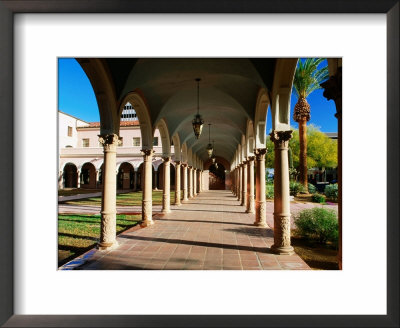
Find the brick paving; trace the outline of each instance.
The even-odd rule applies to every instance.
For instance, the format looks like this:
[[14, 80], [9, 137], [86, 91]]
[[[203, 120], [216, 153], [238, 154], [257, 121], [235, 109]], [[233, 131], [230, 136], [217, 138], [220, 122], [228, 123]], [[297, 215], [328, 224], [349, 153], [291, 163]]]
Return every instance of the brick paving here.
[[[206, 191], [201, 193], [181, 206], [171, 206], [172, 213], [165, 215], [158, 214], [154, 216], [155, 225], [144, 228], [134, 227], [119, 235], [117, 239], [119, 246], [115, 249], [108, 252], [93, 250], [77, 259], [67, 264], [59, 269], [104, 270], [234, 270], [280, 270], [284, 269], [309, 270], [309, 266], [297, 255], [285, 256], [272, 254], [269, 249], [273, 243], [273, 231], [269, 228], [260, 228], [253, 226], [254, 214], [244, 213], [245, 209], [231, 192], [218, 190], [219, 191]], [[267, 212], [268, 218], [272, 214]]]

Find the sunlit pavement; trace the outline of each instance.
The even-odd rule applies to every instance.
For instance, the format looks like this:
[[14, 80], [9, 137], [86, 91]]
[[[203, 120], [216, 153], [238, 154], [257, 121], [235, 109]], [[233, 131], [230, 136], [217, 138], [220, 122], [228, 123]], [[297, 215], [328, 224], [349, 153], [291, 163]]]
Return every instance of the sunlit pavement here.
[[[103, 251], [93, 250], [60, 268], [61, 269], [101, 270], [200, 270], [280, 270], [284, 269], [299, 270], [310, 270], [308, 266], [298, 255], [276, 255], [270, 252], [270, 248], [273, 243], [273, 231], [269, 228], [260, 228], [253, 225], [255, 215], [245, 213], [245, 209], [231, 192], [219, 191], [206, 191], [201, 193], [181, 206], [171, 206], [171, 214], [164, 215], [156, 212], [154, 217], [155, 224], [145, 228], [134, 227], [121, 234], [117, 238], [119, 246], [111, 251]], [[268, 202], [267, 215], [268, 224], [272, 226], [273, 202]], [[292, 212], [305, 208], [307, 204], [301, 204], [291, 203]], [[123, 212], [127, 212], [126, 207]]]

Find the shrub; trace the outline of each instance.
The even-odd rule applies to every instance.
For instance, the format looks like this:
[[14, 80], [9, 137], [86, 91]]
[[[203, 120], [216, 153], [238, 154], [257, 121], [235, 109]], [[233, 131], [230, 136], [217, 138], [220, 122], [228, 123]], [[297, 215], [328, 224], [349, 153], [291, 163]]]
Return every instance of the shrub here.
[[309, 183], [308, 184], [308, 192], [312, 194], [313, 194], [317, 191], [315, 186], [313, 184]]
[[327, 198], [331, 200], [336, 201], [338, 200], [338, 184], [331, 184], [326, 186], [324, 192]]
[[290, 181], [290, 195], [295, 196], [300, 192], [303, 192], [304, 190], [304, 188], [302, 184], [298, 182], [294, 181]]
[[327, 198], [323, 195], [318, 193], [314, 193], [312, 196], [312, 201], [318, 203], [325, 203], [326, 199]]
[[273, 183], [267, 183], [266, 186], [266, 197], [267, 199], [271, 199], [274, 198], [274, 187]]
[[315, 207], [315, 208], [303, 210], [295, 217], [295, 224], [297, 228], [297, 234], [305, 238], [318, 240], [321, 243], [325, 243], [329, 241], [335, 244], [338, 242], [339, 230], [337, 215], [335, 211], [323, 208]]

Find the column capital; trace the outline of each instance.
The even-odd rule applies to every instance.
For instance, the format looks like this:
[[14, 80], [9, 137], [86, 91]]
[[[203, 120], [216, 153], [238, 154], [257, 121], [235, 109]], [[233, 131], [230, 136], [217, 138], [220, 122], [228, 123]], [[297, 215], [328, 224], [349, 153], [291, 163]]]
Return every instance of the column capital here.
[[118, 135], [114, 134], [106, 134], [104, 135], [98, 135], [99, 139], [98, 137], [99, 142], [103, 145], [104, 150], [115, 150], [115, 148], [117, 145], [119, 141], [119, 139]]
[[265, 148], [261, 148], [257, 149], [254, 149], [254, 154], [256, 155], [256, 159], [259, 160], [264, 159], [265, 157], [266, 152], [267, 154], [267, 149]]
[[254, 161], [255, 157], [256, 156], [249, 156], [248, 158], [248, 162]]
[[180, 161], [175, 161], [176, 166], [177, 165], [181, 165], [183, 163]]
[[154, 152], [154, 150], [152, 149], [144, 149], [140, 150], [140, 151], [143, 156], [149, 156], [153, 154]]
[[341, 103], [342, 97], [342, 68], [338, 66], [337, 72], [336, 74], [332, 76], [326, 81], [320, 84], [320, 86], [324, 89], [323, 96], [329, 100], [334, 100], [336, 104], [336, 107], [337, 111], [335, 115], [338, 119], [341, 115], [341, 106], [338, 106], [338, 103]]
[[171, 158], [172, 157], [162, 157], [163, 162], [165, 163], [166, 162], [170, 162]]
[[187, 165], [189, 169], [192, 169], [193, 167], [191, 165]]
[[184, 167], [188, 167], [188, 164], [186, 163], [181, 163], [181, 166]]
[[282, 131], [278, 131], [274, 130], [274, 131], [270, 133], [270, 137], [271, 141], [273, 141], [275, 145], [275, 148], [281, 149], [285, 149], [288, 148], [289, 142], [289, 141], [292, 137], [293, 130]]

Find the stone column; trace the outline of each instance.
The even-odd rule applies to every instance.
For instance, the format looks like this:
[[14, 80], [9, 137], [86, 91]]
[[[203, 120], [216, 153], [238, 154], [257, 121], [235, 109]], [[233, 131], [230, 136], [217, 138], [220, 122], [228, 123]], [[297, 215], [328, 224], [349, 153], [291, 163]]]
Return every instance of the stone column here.
[[158, 183], [158, 171], [159, 167], [158, 166], [157, 171], [154, 171], [154, 190], [158, 190], [158, 185], [157, 187]]
[[185, 162], [183, 165], [182, 163], [183, 171], [183, 201], [188, 201], [188, 166]]
[[169, 213], [171, 212], [170, 207], [170, 161], [171, 157], [164, 157], [163, 160], [164, 165], [163, 166], [163, 191], [162, 212], [164, 213]]
[[244, 161], [242, 165], [242, 172], [243, 170], [242, 177], [242, 195], [241, 206], [246, 206], [247, 198], [247, 161]]
[[290, 232], [290, 202], [289, 179], [288, 148], [293, 131], [289, 130], [290, 131], [274, 131], [270, 134], [271, 139], [274, 143], [275, 160], [274, 167], [274, 243], [271, 248], [272, 251], [278, 254], [290, 255], [294, 253], [294, 249], [291, 245]]
[[95, 184], [96, 190], [98, 188], [99, 180], [100, 170], [96, 170], [96, 180]]
[[201, 171], [199, 168], [197, 171], [197, 191], [199, 194], [202, 190], [201, 189]]
[[181, 204], [181, 163], [180, 161], [176, 161], [175, 172], [175, 205], [180, 206]]
[[80, 188], [81, 175], [81, 171], [79, 170], [77, 170], [77, 188]]
[[102, 194], [101, 215], [101, 223], [100, 240], [97, 247], [101, 250], [107, 250], [117, 246], [116, 235], [116, 173], [115, 175], [116, 167], [116, 150], [119, 138], [116, 134], [111, 134], [109, 135], [99, 135], [99, 141], [103, 146], [104, 155], [103, 174]]
[[136, 171], [134, 171], [134, 182], [133, 191], [137, 191], [137, 180], [138, 172]]
[[255, 213], [254, 193], [254, 156], [252, 156], [248, 158], [248, 169], [249, 173], [248, 180], [248, 194], [247, 213]]
[[143, 156], [144, 160], [143, 165], [143, 181], [142, 192], [143, 190], [142, 197], [142, 221], [141, 226], [144, 227], [154, 224], [152, 217], [152, 158], [154, 151], [151, 149], [142, 149], [141, 152]]
[[261, 149], [255, 149], [256, 161], [256, 199], [255, 203], [256, 217], [254, 224], [258, 226], [264, 227], [268, 227], [266, 220], [266, 206], [265, 183], [265, 161], [266, 147]]
[[237, 198], [242, 204], [242, 198], [243, 184], [242, 186], [243, 180], [243, 164], [240, 164], [238, 169], [239, 173], [239, 177], [238, 184], [239, 185]]
[[192, 174], [193, 169], [192, 166], [188, 166], [188, 183], [189, 199], [193, 198], [193, 172]]
[[63, 189], [63, 171], [59, 171], [58, 180], [58, 189]]
[[239, 191], [239, 167], [237, 166], [235, 170], [236, 174], [235, 172], [235, 195], [237, 198]]
[[193, 193], [194, 197], [197, 196], [197, 169], [195, 168], [193, 168]]

